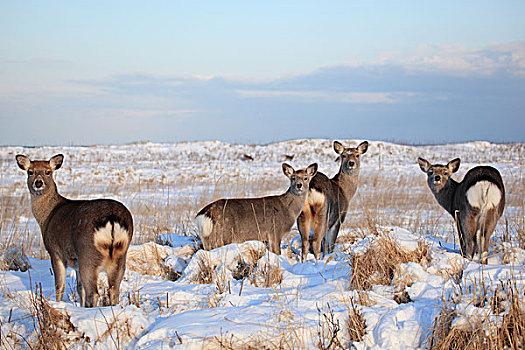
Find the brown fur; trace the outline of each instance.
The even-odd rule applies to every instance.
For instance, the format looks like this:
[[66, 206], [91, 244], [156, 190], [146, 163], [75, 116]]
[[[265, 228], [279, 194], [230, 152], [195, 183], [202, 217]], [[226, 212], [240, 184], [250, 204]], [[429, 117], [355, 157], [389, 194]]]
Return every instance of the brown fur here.
[[244, 242], [250, 240], [257, 240], [268, 242], [269, 248], [274, 254], [281, 254], [280, 246], [283, 236], [289, 233], [304, 204], [309, 183], [317, 170], [317, 164], [313, 163], [305, 170], [296, 171], [289, 165], [283, 163], [283, 173], [290, 178], [290, 186], [286, 192], [281, 195], [256, 198], [228, 199], [222, 199], [208, 205], [197, 214], [196, 220], [205, 249], [209, 250], [226, 244]]
[[[110, 301], [112, 305], [118, 304], [120, 283], [124, 274], [127, 250], [133, 234], [133, 220], [130, 212], [124, 205], [116, 201], [107, 199], [87, 200], [71, 200], [59, 195], [53, 177], [53, 172], [61, 167], [63, 160], [63, 155], [56, 155], [48, 161], [32, 161], [24, 155], [17, 155], [16, 159], [19, 167], [28, 173], [27, 182], [30, 194], [33, 214], [40, 227], [45, 247], [49, 254], [55, 278], [56, 300], [61, 302], [65, 288], [66, 266], [77, 269], [77, 287], [82, 306], [89, 307], [96, 306], [98, 299], [97, 283], [99, 270], [107, 271], [110, 290]], [[96, 231], [102, 232], [100, 236], [95, 236]]]
[[368, 142], [364, 141], [356, 148], [345, 148], [340, 142], [334, 141], [334, 151], [340, 155], [340, 168], [338, 173], [331, 179], [319, 171], [310, 183], [308, 197], [303, 209], [297, 220], [297, 225], [301, 234], [302, 244], [302, 261], [306, 260], [310, 245], [309, 238], [311, 228], [313, 227], [314, 233], [312, 242], [314, 255], [319, 260], [321, 256], [321, 247], [325, 255], [332, 252], [341, 225], [345, 219], [350, 201], [357, 189], [360, 166], [360, 156], [368, 150]]
[[[422, 171], [427, 174], [427, 184], [438, 202], [454, 219], [458, 218], [457, 226], [462, 256], [472, 259], [477, 252], [482, 263], [487, 263], [488, 248], [491, 234], [503, 212], [505, 204], [505, 191], [502, 178], [497, 169], [489, 166], [477, 166], [468, 171], [462, 181], [458, 182], [451, 178], [451, 175], [459, 169], [461, 159], [457, 158], [444, 165], [437, 164], [433, 165], [423, 158], [418, 158], [418, 163]], [[488, 192], [484, 193], [485, 199], [476, 201], [475, 206], [471, 205], [468, 198], [468, 191], [481, 183], [485, 183], [493, 185], [492, 193], [499, 194], [499, 200], [497, 206], [486, 205], [490, 200]]]

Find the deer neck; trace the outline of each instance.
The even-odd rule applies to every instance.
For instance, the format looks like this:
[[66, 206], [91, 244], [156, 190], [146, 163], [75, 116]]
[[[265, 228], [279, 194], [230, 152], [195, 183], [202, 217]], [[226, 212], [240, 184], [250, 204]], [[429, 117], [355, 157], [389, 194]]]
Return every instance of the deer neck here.
[[33, 214], [39, 225], [41, 227], [42, 233], [46, 223], [54, 209], [60, 204], [68, 201], [63, 197], [55, 190], [48, 193], [40, 197], [31, 196], [31, 206]]
[[296, 217], [300, 214], [304, 206], [307, 191], [305, 191], [300, 195], [293, 193], [289, 188], [288, 191], [281, 197], [281, 201], [285, 208]]
[[434, 195], [439, 204], [448, 212], [454, 217], [454, 211], [458, 208], [455, 208], [454, 203], [454, 198], [456, 193], [459, 186], [459, 183], [451, 178], [450, 177], [445, 186], [438, 192], [434, 192]]
[[332, 179], [332, 181], [338, 184], [345, 194], [349, 194], [357, 188], [358, 179], [359, 175], [359, 169], [352, 170], [352, 174], [344, 174], [341, 169]]

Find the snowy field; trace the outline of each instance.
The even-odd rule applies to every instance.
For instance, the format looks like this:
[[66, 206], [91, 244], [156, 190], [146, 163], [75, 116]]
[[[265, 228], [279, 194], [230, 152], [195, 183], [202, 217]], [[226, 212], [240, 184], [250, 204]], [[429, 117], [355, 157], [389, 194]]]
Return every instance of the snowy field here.
[[[200, 250], [193, 219], [199, 209], [217, 198], [258, 196], [283, 193], [289, 182], [280, 169], [286, 156], [294, 156], [289, 163], [297, 169], [317, 161], [320, 170], [331, 177], [339, 170], [331, 140], [307, 139], [260, 145], [227, 144], [218, 141], [168, 144], [143, 143], [115, 146], [69, 147], [0, 147], [2, 171], [0, 178], [0, 248], [3, 264], [0, 273], [0, 348], [6, 349], [56, 346], [77, 349], [156, 349], [169, 348], [192, 349], [392, 349], [455, 348], [445, 344], [455, 335], [473, 341], [462, 348], [488, 348], [493, 347], [524, 348], [525, 272], [525, 180], [524, 175], [525, 145], [478, 142], [433, 146], [412, 146], [373, 141], [361, 160], [360, 186], [352, 203], [334, 253], [319, 261], [300, 262], [300, 240], [295, 226], [282, 243], [282, 256], [273, 255], [258, 241], [228, 245], [208, 252]], [[117, 307], [79, 308], [74, 271], [69, 269], [64, 302], [55, 302], [52, 272], [37, 225], [31, 213], [25, 174], [17, 168], [14, 156], [20, 152], [34, 159], [48, 159], [59, 152], [65, 155], [64, 166], [54, 174], [60, 193], [69, 198], [115, 198], [129, 207], [135, 218], [135, 232], [121, 289], [121, 302]], [[416, 162], [418, 156], [443, 164], [458, 156], [463, 161], [455, 179], [460, 180], [467, 170], [478, 164], [489, 164], [499, 169], [506, 184], [507, 205], [492, 238], [487, 266], [461, 258], [452, 218], [436, 203]], [[361, 140], [341, 140], [343, 144], [356, 146]], [[8, 267], [9, 257], [24, 252]], [[105, 278], [101, 275], [100, 288], [104, 288]]]

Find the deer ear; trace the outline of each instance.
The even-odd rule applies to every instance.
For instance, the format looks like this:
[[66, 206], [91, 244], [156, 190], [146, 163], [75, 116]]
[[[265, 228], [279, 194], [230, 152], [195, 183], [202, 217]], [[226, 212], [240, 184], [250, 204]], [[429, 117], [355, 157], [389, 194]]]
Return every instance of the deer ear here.
[[294, 170], [292, 166], [288, 165], [287, 163], [283, 163], [282, 166], [283, 172], [289, 179], [294, 174]]
[[426, 173], [431, 166], [431, 164], [426, 160], [420, 157], [418, 159], [418, 163], [421, 170]]
[[333, 146], [334, 149], [337, 154], [341, 154], [343, 153], [345, 149], [343, 145], [339, 142], [338, 141], [334, 141]]
[[64, 157], [62, 154], [58, 154], [54, 156], [49, 160], [49, 164], [53, 170], [58, 170], [62, 165]]
[[359, 145], [357, 148], [360, 154], [362, 154], [366, 153], [367, 149], [368, 149], [369, 143], [366, 141], [365, 141], [360, 144]]
[[15, 158], [20, 169], [24, 170], [25, 171], [29, 168], [31, 161], [27, 156], [21, 154], [17, 154]]
[[316, 175], [318, 168], [318, 164], [316, 163], [314, 163], [307, 167], [306, 171], [309, 176], [312, 177]]
[[460, 166], [460, 158], [457, 158], [447, 163], [447, 167], [448, 167], [451, 173], [453, 173], [457, 172]]

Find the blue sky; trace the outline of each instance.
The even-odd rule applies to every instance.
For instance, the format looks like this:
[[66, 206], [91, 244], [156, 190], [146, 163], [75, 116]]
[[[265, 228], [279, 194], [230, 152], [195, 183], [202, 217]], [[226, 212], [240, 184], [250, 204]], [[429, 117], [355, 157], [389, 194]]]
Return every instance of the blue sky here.
[[106, 1], [73, 2], [69, 1], [0, 1], [0, 144], [23, 145], [121, 143], [139, 141], [223, 140], [230, 142], [262, 143], [303, 137], [354, 138], [422, 143], [485, 140], [498, 142], [525, 141], [525, 1], [331, 1], [258, 2]]

